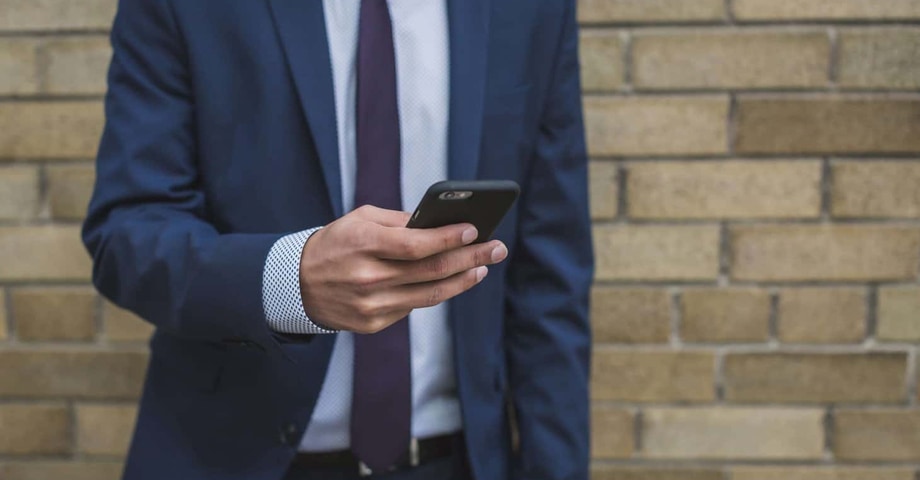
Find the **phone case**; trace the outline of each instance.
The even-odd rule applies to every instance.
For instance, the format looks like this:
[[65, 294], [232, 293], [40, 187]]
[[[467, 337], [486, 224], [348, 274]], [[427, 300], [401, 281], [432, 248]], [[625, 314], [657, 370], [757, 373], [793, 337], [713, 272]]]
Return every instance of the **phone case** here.
[[[445, 181], [436, 183], [429, 188], [412, 217], [408, 225], [409, 228], [432, 228], [461, 223], [469, 223], [475, 225], [480, 235], [474, 243], [482, 243], [488, 241], [519, 195], [521, 189], [516, 182], [503, 180], [482, 180], [480, 181]], [[450, 198], [453, 191], [470, 195], [460, 198]]]

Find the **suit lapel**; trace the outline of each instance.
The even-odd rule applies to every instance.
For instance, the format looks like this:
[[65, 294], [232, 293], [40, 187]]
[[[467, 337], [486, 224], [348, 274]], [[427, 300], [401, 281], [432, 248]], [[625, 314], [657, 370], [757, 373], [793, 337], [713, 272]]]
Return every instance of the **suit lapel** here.
[[333, 81], [322, 0], [270, 0], [273, 15], [296, 88], [314, 140], [335, 217], [343, 215], [342, 197]]
[[449, 170], [449, 178], [453, 180], [471, 180], [476, 178], [478, 168], [488, 55], [490, 0], [448, 0], [450, 55]]

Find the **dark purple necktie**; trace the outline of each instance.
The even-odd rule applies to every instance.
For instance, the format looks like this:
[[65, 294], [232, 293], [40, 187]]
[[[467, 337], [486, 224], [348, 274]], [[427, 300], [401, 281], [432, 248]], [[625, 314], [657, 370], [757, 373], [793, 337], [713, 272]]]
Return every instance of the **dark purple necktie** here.
[[[401, 210], [400, 167], [400, 143], [395, 56], [391, 21], [386, 0], [361, 0], [357, 73], [357, 104], [356, 127], [357, 166], [355, 203], [356, 207], [368, 204], [387, 209]], [[351, 446], [353, 453], [373, 471], [383, 471], [397, 463], [409, 448], [411, 423], [411, 381], [408, 319], [404, 319], [374, 335], [354, 335], [354, 385], [351, 418]]]

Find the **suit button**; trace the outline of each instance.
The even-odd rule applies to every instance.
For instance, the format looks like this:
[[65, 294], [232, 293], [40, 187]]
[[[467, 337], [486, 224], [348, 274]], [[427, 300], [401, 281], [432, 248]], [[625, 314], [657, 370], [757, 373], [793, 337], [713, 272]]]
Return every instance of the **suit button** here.
[[279, 440], [282, 445], [295, 446], [299, 444], [300, 440], [299, 429], [297, 425], [293, 423], [290, 423], [280, 429], [279, 434]]

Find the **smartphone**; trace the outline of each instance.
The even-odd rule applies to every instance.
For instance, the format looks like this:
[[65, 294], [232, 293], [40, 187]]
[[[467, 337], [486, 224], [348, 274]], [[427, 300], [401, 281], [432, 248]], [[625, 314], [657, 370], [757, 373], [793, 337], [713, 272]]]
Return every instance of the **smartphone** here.
[[516, 182], [504, 180], [482, 180], [480, 181], [444, 181], [436, 183], [430, 187], [414, 212], [407, 226], [409, 228], [435, 228], [452, 224], [469, 223], [476, 227], [479, 235], [474, 243], [482, 243], [488, 241], [519, 195], [520, 187]]

